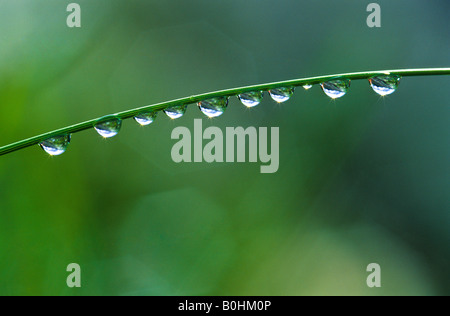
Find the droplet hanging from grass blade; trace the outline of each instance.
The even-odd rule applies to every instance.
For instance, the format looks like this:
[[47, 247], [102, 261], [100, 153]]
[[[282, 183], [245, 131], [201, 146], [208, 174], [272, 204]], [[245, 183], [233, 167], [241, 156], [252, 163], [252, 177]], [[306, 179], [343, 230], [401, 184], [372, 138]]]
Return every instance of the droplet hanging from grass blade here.
[[258, 105], [262, 102], [264, 96], [264, 92], [262, 91], [257, 91], [253, 92], [249, 92], [238, 95], [238, 98], [244, 106], [250, 108], [254, 107]]
[[134, 117], [135, 121], [142, 126], [147, 126], [153, 123], [156, 118], [157, 114], [157, 112], [144, 112], [146, 113], [142, 113]]
[[396, 75], [388, 74], [383, 74], [385, 75], [381, 75], [375, 76], [369, 79], [369, 82], [373, 90], [378, 94], [382, 96], [386, 96], [391, 94], [395, 92], [397, 90], [400, 83], [401, 77]]
[[97, 123], [96, 123], [94, 127], [96, 131], [97, 131], [99, 135], [105, 138], [111, 138], [115, 136], [120, 132], [122, 126], [122, 122], [121, 118], [113, 117], [109, 119], [102, 119]]
[[58, 156], [66, 152], [71, 140], [71, 134], [66, 134], [68, 135], [56, 136], [47, 139], [43, 141], [39, 144], [42, 149], [50, 155], [53, 156]]
[[321, 86], [323, 90], [326, 95], [333, 99], [337, 99], [342, 97], [347, 94], [348, 91], [350, 87], [351, 81], [348, 79], [342, 78], [344, 79], [337, 79], [325, 82], [321, 84]]
[[185, 114], [187, 107], [187, 105], [179, 105], [177, 106], [172, 106], [165, 109], [164, 112], [168, 117], [172, 119], [176, 119], [180, 118]]
[[198, 102], [198, 105], [200, 109], [204, 114], [210, 118], [218, 117], [222, 115], [225, 111], [228, 105], [228, 97], [219, 97], [215, 98]]
[[283, 88], [279, 88], [271, 89], [269, 92], [272, 99], [278, 103], [283, 103], [287, 101], [291, 98], [294, 93], [295, 89], [294, 87], [281, 87]]
[[303, 85], [303, 88], [306, 90], [310, 90], [313, 86], [314, 85], [306, 84], [308, 85]]

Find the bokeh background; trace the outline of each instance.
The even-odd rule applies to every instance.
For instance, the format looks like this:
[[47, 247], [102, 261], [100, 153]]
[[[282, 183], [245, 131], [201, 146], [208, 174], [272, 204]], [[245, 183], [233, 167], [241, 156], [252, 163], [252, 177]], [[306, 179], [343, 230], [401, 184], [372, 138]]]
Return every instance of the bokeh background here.
[[[0, 294], [11, 295], [450, 295], [450, 161], [450, 88], [450, 77], [404, 78], [397, 93], [383, 99], [374, 93], [366, 81], [354, 81], [347, 97], [331, 102], [317, 86], [307, 92], [299, 88], [291, 101], [279, 106], [268, 99], [250, 111], [233, 99], [225, 115], [213, 120], [203, 119], [204, 126], [280, 126], [280, 171], [275, 174], [259, 174], [259, 164], [175, 164], [171, 159], [171, 131], [178, 126], [192, 127], [194, 118], [204, 117], [194, 105], [189, 107], [186, 116], [173, 122], [161, 113], [153, 125], [143, 129], [133, 121], [125, 121], [122, 132], [115, 139], [103, 140], [92, 130], [76, 134], [67, 153], [53, 159], [36, 147], [0, 157]], [[369, 29], [366, 24], [368, 1], [231, 0], [225, 1], [199, 1], [77, 0], [82, 9], [82, 29], [68, 29], [66, 6], [73, 1], [50, 0], [0, 0], [0, 146], [78, 122], [136, 107], [204, 92], [252, 84], [342, 72], [404, 68], [450, 66], [450, 1], [377, 0], [382, 8], [382, 29]], [[66, 286], [67, 264], [74, 262], [82, 266], [82, 289], [70, 289]], [[382, 289], [368, 289], [366, 266], [375, 261], [382, 269]]]

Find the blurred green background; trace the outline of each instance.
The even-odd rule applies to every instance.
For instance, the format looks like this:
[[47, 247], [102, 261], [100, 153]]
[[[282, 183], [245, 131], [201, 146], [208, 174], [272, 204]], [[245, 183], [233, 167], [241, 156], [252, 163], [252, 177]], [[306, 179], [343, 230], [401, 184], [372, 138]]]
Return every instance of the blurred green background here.
[[[224, 116], [203, 122], [204, 126], [280, 126], [280, 171], [275, 174], [259, 174], [259, 164], [175, 164], [171, 158], [171, 132], [176, 126], [192, 127], [194, 118], [204, 117], [194, 105], [189, 107], [186, 116], [173, 122], [161, 113], [154, 124], [144, 129], [132, 121], [125, 121], [121, 134], [110, 140], [102, 140], [93, 130], [75, 134], [67, 154], [52, 159], [37, 147], [0, 157], [0, 295], [450, 295], [450, 166], [449, 128], [450, 77], [405, 78], [396, 94], [382, 99], [371, 90], [367, 82], [357, 80], [346, 97], [332, 102], [316, 87], [307, 92], [299, 88], [291, 101], [278, 107], [267, 96], [260, 106], [248, 111], [234, 98]], [[382, 29], [369, 29], [366, 24], [368, 1], [231, 0], [215, 1], [0, 0], [0, 145], [114, 112], [204, 92], [244, 85], [342, 72], [404, 68], [450, 66], [449, 1], [377, 0], [382, 8]], [[77, 1], [82, 7], [82, 28], [70, 30], [66, 25], [68, 3]], [[82, 289], [70, 289], [66, 286], [67, 264], [74, 262], [82, 266]], [[366, 266], [373, 262], [382, 265], [382, 289], [368, 289]]]

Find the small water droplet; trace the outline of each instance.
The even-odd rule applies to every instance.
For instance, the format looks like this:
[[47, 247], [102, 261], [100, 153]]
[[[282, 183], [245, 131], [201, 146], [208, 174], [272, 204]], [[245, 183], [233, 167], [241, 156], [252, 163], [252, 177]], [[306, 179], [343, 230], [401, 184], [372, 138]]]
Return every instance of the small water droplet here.
[[306, 84], [308, 85], [303, 85], [303, 88], [306, 90], [308, 90], [312, 88], [313, 86], [314, 85]]
[[70, 143], [71, 139], [71, 134], [65, 135], [52, 137], [43, 141], [39, 144], [43, 150], [52, 156], [57, 156], [63, 154], [67, 149]]
[[210, 118], [218, 117], [222, 115], [225, 111], [228, 105], [228, 97], [217, 97], [219, 98], [208, 99], [210, 100], [199, 101], [198, 105], [200, 109], [204, 114]]
[[146, 126], [151, 124], [152, 123], [153, 123], [156, 118], [157, 114], [157, 112], [144, 112], [146, 113], [142, 113], [134, 117], [135, 121], [142, 126]]
[[116, 136], [119, 132], [121, 128], [122, 124], [122, 120], [120, 118], [114, 117], [113, 118], [107, 119], [103, 119], [97, 123], [94, 127], [97, 132], [103, 137], [106, 138], [110, 138]]
[[388, 74], [384, 74], [386, 75], [380, 75], [370, 78], [369, 81], [374, 91], [378, 94], [382, 96], [386, 96], [391, 94], [395, 92], [397, 89], [399, 85], [401, 78], [400, 76]]
[[330, 98], [335, 99], [343, 97], [348, 91], [350, 87], [350, 80], [348, 79], [335, 79], [321, 84], [322, 88], [326, 95], [328, 95]]
[[256, 106], [260, 104], [264, 96], [264, 92], [262, 91], [256, 91], [254, 92], [249, 92], [238, 95], [239, 100], [241, 101], [243, 105], [249, 108], [255, 107]]
[[187, 107], [187, 105], [179, 105], [177, 106], [172, 106], [165, 109], [164, 112], [168, 117], [172, 119], [176, 119], [180, 118], [185, 114]]
[[287, 101], [291, 98], [294, 93], [295, 88], [293, 87], [281, 87], [283, 88], [278, 88], [270, 90], [269, 92], [273, 100], [277, 102], [278, 103], [283, 103]]

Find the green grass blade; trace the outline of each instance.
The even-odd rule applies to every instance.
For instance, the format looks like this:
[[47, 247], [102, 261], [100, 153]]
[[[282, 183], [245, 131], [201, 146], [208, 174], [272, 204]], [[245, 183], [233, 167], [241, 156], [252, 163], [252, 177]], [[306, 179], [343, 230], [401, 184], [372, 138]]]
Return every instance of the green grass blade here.
[[[298, 79], [248, 86], [206, 93], [160, 103], [133, 109], [114, 114], [112, 115], [123, 120], [132, 118], [143, 112], [155, 111], [159, 111], [171, 106], [196, 103], [201, 101], [223, 96], [235, 96], [242, 93], [254, 91], [265, 91], [277, 88], [289, 86], [299, 86], [320, 84], [338, 77], [344, 77], [353, 80], [359, 80], [368, 79], [374, 76], [387, 73], [403, 77], [418, 76], [427, 76], [450, 75], [450, 68], [430, 68], [428, 69], [414, 69], [392, 70], [362, 72], [338, 74]], [[55, 136], [67, 134], [73, 134], [84, 130], [91, 129], [101, 118], [91, 120], [59, 129], [10, 144], [0, 148], [0, 156], [4, 155], [32, 146], [36, 145], [49, 138]]]

